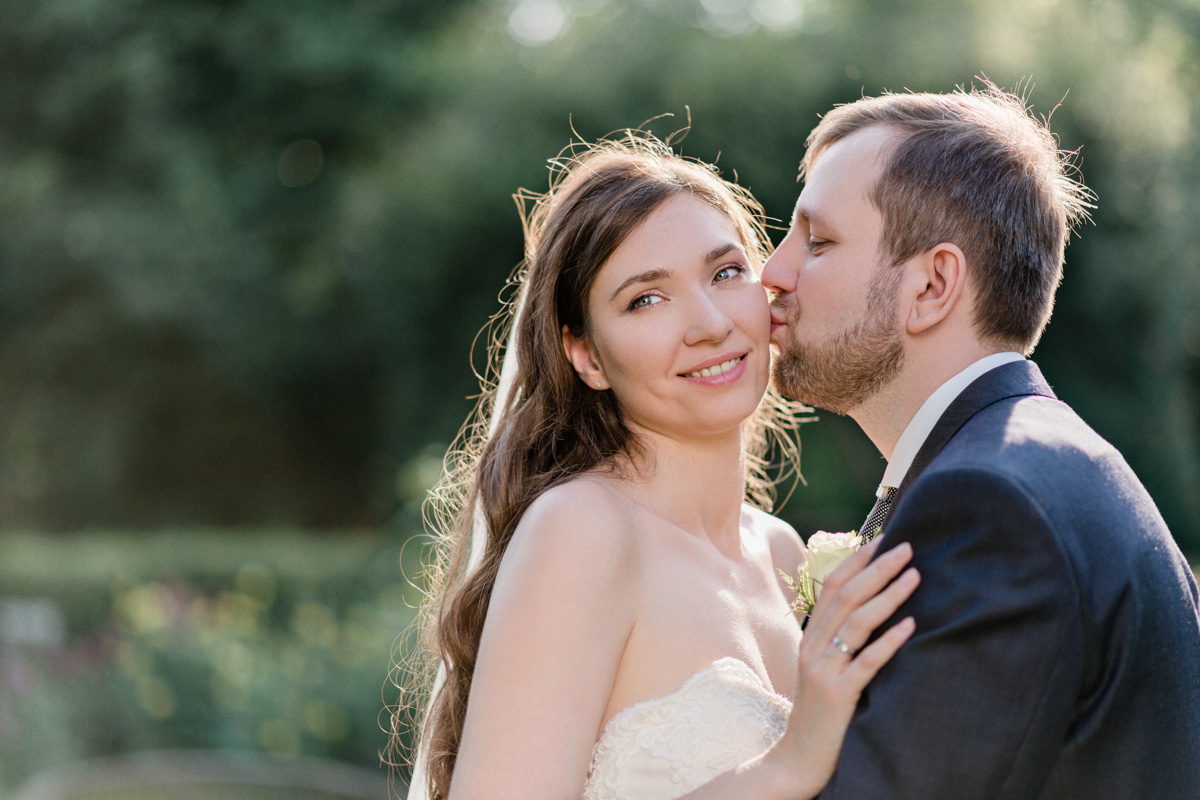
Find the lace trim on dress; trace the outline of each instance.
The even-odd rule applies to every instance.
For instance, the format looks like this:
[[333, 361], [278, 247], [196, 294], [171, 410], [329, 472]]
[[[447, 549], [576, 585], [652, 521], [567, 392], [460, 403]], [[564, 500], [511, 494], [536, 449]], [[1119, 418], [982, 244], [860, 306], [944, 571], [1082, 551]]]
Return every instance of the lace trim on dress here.
[[783, 733], [792, 704], [787, 699], [769, 690], [755, 671], [737, 658], [725, 657], [689, 678], [679, 690], [660, 698], [639, 702], [620, 711], [608, 721], [595, 746], [584, 794], [585, 800], [614, 800], [621, 797], [643, 800], [668, 800], [680, 796], [767, 749]]

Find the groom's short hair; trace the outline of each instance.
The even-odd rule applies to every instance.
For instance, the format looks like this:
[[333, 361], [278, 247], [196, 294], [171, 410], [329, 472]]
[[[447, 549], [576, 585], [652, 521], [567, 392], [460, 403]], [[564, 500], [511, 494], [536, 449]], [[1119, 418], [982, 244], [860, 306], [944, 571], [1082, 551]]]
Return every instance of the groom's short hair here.
[[826, 148], [858, 130], [875, 125], [893, 125], [901, 132], [883, 167], [870, 199], [884, 218], [880, 247], [885, 264], [898, 264], [942, 242], [954, 243], [964, 252], [978, 288], [974, 312], [975, 327], [981, 338], [1017, 346], [1028, 354], [1036, 344], [1051, 313], [1055, 291], [1061, 278], [1064, 248], [1072, 227], [1086, 216], [1092, 194], [1071, 176], [1076, 172], [1071, 153], [1062, 153], [1045, 123], [1033, 117], [1022, 99], [989, 83], [983, 90], [959, 91], [948, 94], [914, 93], [886, 94], [834, 108], [810, 134], [800, 176], [805, 177]]

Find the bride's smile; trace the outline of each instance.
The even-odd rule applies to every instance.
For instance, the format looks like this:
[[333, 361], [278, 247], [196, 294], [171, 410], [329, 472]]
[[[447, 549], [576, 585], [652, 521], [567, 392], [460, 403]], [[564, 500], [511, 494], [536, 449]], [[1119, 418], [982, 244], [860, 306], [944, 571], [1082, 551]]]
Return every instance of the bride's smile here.
[[[836, 750], [813, 742], [839, 743], [873, 665], [846, 681], [851, 666], [883, 664], [912, 632], [911, 622], [894, 626], [852, 658], [845, 638], [859, 647], [915, 587], [915, 572], [884, 591], [911, 553], [869, 564], [870, 550], [859, 551], [840, 593], [833, 578], [804, 639], [779, 572], [796, 575], [806, 556], [794, 529], [769, 514], [774, 473], [763, 457], [774, 446], [785, 466], [797, 464], [788, 404], [768, 388], [771, 368], [769, 305], [760, 274], [768, 246], [761, 207], [709, 167], [676, 156], [662, 143], [631, 131], [626, 139], [587, 146], [554, 168], [563, 170], [525, 216], [527, 245], [509, 349], [496, 352], [474, 421], [464, 427], [462, 460], [449, 465], [442, 486], [455, 517], [442, 542], [453, 545], [432, 622], [444, 674], [424, 726], [429, 779], [413, 780], [436, 800], [506, 797], [669, 800], [704, 785], [702, 798], [814, 798], [832, 772]], [[840, 650], [832, 636], [852, 615], [865, 619], [861, 633], [843, 627]], [[661, 734], [675, 743], [671, 754], [645, 738]], [[650, 727], [645, 717], [666, 714], [673, 721]], [[776, 690], [797, 698], [791, 714]], [[477, 567], [461, 559], [478, 550]]]
[[585, 338], [566, 337], [565, 345], [584, 382], [612, 390], [625, 417], [636, 426], [668, 434], [710, 434], [733, 431], [756, 410], [769, 380], [769, 308], [757, 271], [762, 266], [751, 259], [728, 217], [710, 204], [686, 193], [665, 202], [630, 233], [599, 271], [587, 301], [591, 324]]
[[[843, 798], [1194, 798], [1199, 784], [1200, 591], [1152, 500], [1117, 451], [1058, 399], [1028, 356], [1048, 318], [1068, 236], [1091, 201], [1056, 139], [1020, 98], [984, 80], [986, 91], [888, 94], [833, 109], [810, 136], [800, 171], [805, 183], [792, 227], [772, 256], [763, 208], [743, 189], [643, 132], [568, 147], [552, 164], [550, 190], [521, 211], [527, 241], [516, 300], [493, 322], [513, 325], [507, 348], [494, 338], [478, 404], [450, 454], [425, 516], [439, 527], [435, 593], [426, 618], [443, 668], [424, 722], [413, 799], [804, 800]], [[772, 514], [773, 481], [798, 468], [798, 402], [850, 414], [888, 461], [862, 534], [813, 534], [808, 552], [794, 529]]]
[[727, 360], [723, 357], [708, 359], [705, 364], [697, 367], [693, 370], [682, 373], [680, 377], [701, 381], [706, 385], [718, 386], [733, 382], [744, 374], [744, 364], [745, 354], [743, 353]]

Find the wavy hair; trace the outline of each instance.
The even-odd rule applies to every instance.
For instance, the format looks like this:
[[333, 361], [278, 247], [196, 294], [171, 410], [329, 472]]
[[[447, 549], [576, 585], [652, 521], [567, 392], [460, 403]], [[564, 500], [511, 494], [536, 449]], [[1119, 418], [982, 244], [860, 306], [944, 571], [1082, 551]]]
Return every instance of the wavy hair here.
[[[433, 666], [423, 670], [426, 679], [439, 662], [445, 666], [445, 680], [435, 689], [420, 731], [427, 754], [428, 796], [440, 800], [448, 795], [463, 728], [480, 639], [498, 569], [516, 527], [531, 503], [545, 491], [589, 470], [618, 468], [619, 457], [637, 455], [640, 445], [623, 420], [613, 392], [593, 389], [581, 380], [563, 351], [561, 330], [565, 324], [578, 338], [588, 336], [587, 298], [597, 273], [630, 233], [665, 201], [684, 192], [711, 204], [731, 220], [756, 269], [761, 269], [769, 248], [762, 208], [743, 188], [721, 179], [713, 167], [675, 155], [669, 143], [632, 129], [593, 144], [573, 144], [552, 161], [551, 189], [541, 196], [522, 190], [515, 195], [525, 229], [525, 257], [509, 281], [516, 291], [481, 333], [489, 345], [480, 398], [446, 457], [442, 478], [426, 500], [423, 517], [435, 543], [427, 600], [419, 620]], [[806, 409], [770, 391], [746, 424], [746, 501], [770, 511], [778, 482], [799, 477], [799, 441], [793, 434]], [[499, 377], [510, 330], [517, 350], [517, 372], [502, 407], [496, 408]], [[481, 560], [468, 569], [473, 526], [486, 533]], [[393, 754], [399, 745], [402, 715], [394, 710], [391, 729]]]

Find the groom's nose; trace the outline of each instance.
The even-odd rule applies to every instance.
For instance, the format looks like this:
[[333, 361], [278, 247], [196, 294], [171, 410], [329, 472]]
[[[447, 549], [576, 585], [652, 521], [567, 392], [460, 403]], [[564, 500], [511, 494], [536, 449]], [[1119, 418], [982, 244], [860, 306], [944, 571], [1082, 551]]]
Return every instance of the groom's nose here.
[[795, 291], [797, 283], [798, 271], [790, 258], [785, 247], [787, 243], [786, 239], [766, 262], [762, 270], [761, 279], [762, 284], [771, 292], [776, 295], [787, 294]]

